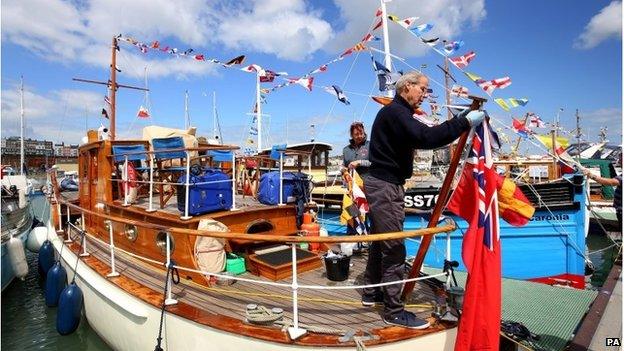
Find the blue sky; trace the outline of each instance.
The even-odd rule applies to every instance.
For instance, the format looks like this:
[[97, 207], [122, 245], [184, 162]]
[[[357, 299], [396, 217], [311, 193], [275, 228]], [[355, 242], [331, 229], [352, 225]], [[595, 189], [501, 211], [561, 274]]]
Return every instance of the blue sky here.
[[[119, 32], [146, 43], [155, 41], [183, 50], [191, 48], [207, 57], [225, 61], [241, 54], [248, 56], [243, 66], [253, 63], [297, 77], [333, 59], [360, 40], [374, 22], [378, 1], [326, 0], [322, 1], [280, 0], [239, 2], [142, 0], [132, 1], [10, 1], [2, 1], [2, 137], [17, 135], [19, 112], [19, 76], [24, 75], [27, 137], [78, 143], [87, 128], [96, 128], [108, 121], [100, 117], [106, 87], [74, 82], [73, 77], [107, 80], [111, 37]], [[388, 13], [402, 17], [421, 16], [417, 23], [431, 23], [435, 28], [425, 36], [453, 40], [462, 40], [466, 43], [455, 56], [473, 50], [478, 54], [465, 70], [489, 79], [511, 76], [513, 84], [504, 90], [496, 90], [491, 98], [529, 98], [529, 105], [506, 112], [490, 101], [486, 107], [503, 133], [514, 139], [513, 132], [503, 127], [511, 125], [511, 117], [519, 117], [530, 110], [550, 122], [562, 106], [561, 122], [568, 131], [574, 128], [574, 110], [578, 108], [582, 119], [582, 127], [590, 140], [596, 140], [599, 128], [608, 125], [610, 141], [621, 144], [622, 116], [622, 38], [621, 1], [434, 1], [394, 0], [387, 3]], [[122, 42], [118, 60], [120, 84], [143, 86], [143, 71], [147, 67], [152, 119], [138, 120], [135, 114], [146, 98], [141, 92], [121, 88], [118, 94], [118, 135], [124, 137], [141, 136], [141, 127], [152, 124], [182, 128], [184, 124], [184, 91], [189, 92], [191, 122], [203, 136], [212, 134], [212, 93], [216, 91], [218, 112], [225, 142], [240, 144], [246, 139], [255, 97], [255, 75], [242, 71], [154, 52], [143, 54], [133, 46]], [[315, 139], [333, 144], [335, 153], [340, 151], [348, 139], [348, 125], [355, 119], [364, 121], [368, 130], [379, 107], [366, 96], [379, 93], [368, 52], [364, 51], [329, 66], [327, 72], [316, 74], [312, 93], [296, 84], [268, 94], [262, 111], [267, 113], [263, 144], [307, 141], [311, 136], [311, 124], [315, 125]], [[389, 22], [391, 49], [395, 55], [405, 58], [410, 66], [420, 68], [424, 63], [439, 104], [443, 104], [442, 74], [434, 65], [442, 63], [442, 58], [398, 25]], [[340, 85], [352, 103], [348, 106], [340, 103], [322, 88], [334, 84]], [[452, 68], [455, 78], [473, 94], [487, 95], [457, 70]], [[395, 67], [406, 72], [411, 67], [394, 60]]]

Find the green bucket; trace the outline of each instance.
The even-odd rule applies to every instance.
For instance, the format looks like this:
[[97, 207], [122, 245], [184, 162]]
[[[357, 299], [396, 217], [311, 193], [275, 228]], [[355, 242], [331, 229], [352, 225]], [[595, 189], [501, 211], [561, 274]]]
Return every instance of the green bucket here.
[[245, 263], [244, 257], [240, 257], [235, 254], [231, 253], [228, 253], [226, 259], [226, 271], [234, 275], [238, 275], [243, 273], [246, 272]]

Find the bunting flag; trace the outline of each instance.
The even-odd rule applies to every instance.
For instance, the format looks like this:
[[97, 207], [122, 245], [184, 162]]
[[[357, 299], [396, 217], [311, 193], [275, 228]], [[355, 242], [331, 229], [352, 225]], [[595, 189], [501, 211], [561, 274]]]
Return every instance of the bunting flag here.
[[476, 53], [473, 51], [471, 51], [459, 57], [449, 58], [450, 62], [460, 69], [464, 69], [476, 56]]
[[507, 104], [504, 99], [500, 98], [495, 98], [494, 101], [504, 110], [508, 112], [510, 109], [510, 108]]
[[532, 134], [531, 130], [527, 128], [525, 124], [521, 121], [515, 118], [512, 118], [512, 127], [515, 132], [521, 137], [527, 139], [529, 134]]
[[109, 113], [111, 106], [111, 102], [108, 96], [106, 94], [104, 97], [104, 102], [105, 104], [101, 112], [102, 117], [109, 119], [110, 113]]
[[431, 114], [434, 115], [438, 115], [439, 107], [436, 101], [429, 101], [430, 108], [431, 110]]
[[268, 82], [273, 82], [276, 76], [286, 75], [288, 73], [282, 72], [276, 72], [269, 70], [264, 70], [264, 74], [261, 74], [259, 79], [261, 80], [259, 81], [263, 83]]
[[380, 17], [383, 13], [382, 9], [380, 8], [379, 8], [376, 10], [375, 17]]
[[332, 87], [325, 87], [324, 90], [329, 93], [337, 97], [338, 100], [346, 105], [350, 105], [350, 103], [345, 95], [339, 86], [335, 85], [330, 86]]
[[255, 64], [252, 64], [245, 67], [239, 69], [246, 72], [254, 73], [258, 73], [261, 76], [265, 75], [265, 71], [260, 66]]
[[479, 76], [475, 74], [473, 74], [469, 72], [464, 71], [464, 74], [471, 80], [476, 83], [477, 82], [481, 80], [483, 79]]
[[243, 63], [245, 59], [245, 55], [241, 55], [232, 59], [225, 63], [224, 62], [224, 66], [229, 67], [235, 65], [239, 65]]
[[377, 30], [378, 28], [382, 27], [383, 23], [383, 21], [382, 20], [378, 20], [380, 21], [373, 27], [371, 31]]
[[444, 48], [445, 54], [450, 55], [454, 53], [461, 48], [464, 44], [464, 42], [460, 40], [461, 41], [453, 41], [451, 42], [445, 41]]
[[394, 15], [388, 15], [388, 17], [387, 18], [394, 22], [397, 22], [397, 24], [400, 20], [398, 16]]
[[303, 77], [301, 78], [295, 78], [289, 79], [289, 83], [295, 83], [300, 85], [310, 92], [312, 91], [314, 77]]
[[109, 97], [106, 94], [104, 97], [104, 101], [106, 105], [107, 104], [109, 107], [111, 104]]
[[344, 194], [342, 210], [340, 218], [340, 222], [343, 224], [347, 224], [356, 230], [359, 235], [367, 234], [367, 229], [365, 223], [364, 224], [366, 214], [369, 212], [369, 204], [362, 189], [364, 186], [362, 179], [356, 171], [352, 171], [352, 174], [346, 174], [345, 178], [348, 188], [348, 192]]
[[437, 37], [435, 38], [430, 39], [420, 38], [422, 41], [422, 42], [432, 47], [435, 47], [439, 41], [439, 37]]
[[469, 96], [469, 92], [468, 88], [464, 87], [460, 85], [453, 85], [451, 89], [450, 95], [455, 96], [467, 98]]
[[107, 119], [109, 119], [109, 115], [107, 109], [105, 108], [103, 108], [101, 112], [102, 116], [103, 117]]
[[493, 136], [487, 119], [475, 131], [471, 148], [458, 184], [452, 195], [447, 208], [468, 222], [468, 227], [463, 236], [461, 256], [468, 273], [461, 317], [455, 342], [455, 351], [483, 350], [499, 350], [500, 326], [502, 306], [500, 225], [497, 183], [498, 177], [494, 163], [492, 150]]
[[422, 24], [410, 29], [409, 30], [416, 35], [420, 37], [421, 35], [430, 31], [433, 27], [433, 25], [431, 24]]
[[401, 26], [406, 29], [410, 29], [409, 28], [414, 22], [420, 18], [421, 17], [410, 17], [396, 21], [395, 22]]
[[501, 175], [498, 175], [497, 187], [498, 193], [499, 209], [500, 217], [513, 226], [523, 226], [527, 224], [534, 214], [535, 210], [528, 199], [514, 181]]
[[559, 159], [562, 173], [570, 173], [574, 172], [573, 166], [580, 166], [567, 151], [565, 151], [569, 144], [569, 140], [564, 137], [556, 137], [554, 148], [553, 143], [552, 136], [548, 135], [536, 135], [536, 139], [537, 139], [550, 151], [554, 150], [555, 156]]
[[540, 117], [534, 114], [530, 114], [529, 117], [529, 126], [535, 128], [544, 128], [545, 126], [545, 124]]
[[523, 106], [527, 105], [527, 104], [529, 100], [525, 98], [522, 99], [510, 98], [508, 100], [511, 106], [514, 107]]
[[491, 96], [492, 92], [496, 89], [503, 89], [511, 85], [511, 79], [508, 77], [503, 77], [505, 78], [500, 78], [488, 81], [482, 80], [480, 80], [476, 81], [477, 85], [483, 89], [487, 94]]
[[373, 63], [373, 67], [376, 73], [378, 78], [379, 88], [380, 91], [386, 91], [394, 89], [394, 86], [396, 82], [401, 75], [400, 73], [393, 73], [381, 63], [375, 60], [371, 57]]
[[149, 112], [148, 112], [147, 108], [141, 105], [138, 111], [137, 116], [139, 118], [149, 118], [150, 116]]

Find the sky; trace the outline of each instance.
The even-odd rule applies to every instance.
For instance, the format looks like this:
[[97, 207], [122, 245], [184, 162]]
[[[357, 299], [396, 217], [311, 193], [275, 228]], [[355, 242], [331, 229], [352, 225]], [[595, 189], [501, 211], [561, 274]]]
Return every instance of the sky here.
[[[139, 90], [119, 89], [117, 96], [117, 138], [141, 137], [141, 129], [149, 124], [180, 128], [185, 127], [185, 90], [189, 96], [188, 113], [200, 136], [213, 136], [213, 93], [216, 97], [216, 106], [223, 142], [243, 145], [248, 137], [255, 99], [255, 75], [238, 69], [251, 64], [297, 78], [332, 60], [360, 41], [376, 22], [375, 13], [380, 4], [378, 0], [253, 0], [247, 1], [93, 0], [89, 1], [35, 0], [2, 0], [1, 5], [1, 137], [19, 135], [20, 97], [20, 76], [24, 77], [25, 137], [78, 143], [87, 131], [109, 123], [101, 116], [106, 86], [75, 82], [72, 78], [109, 80], [112, 37], [119, 34], [147, 44], [158, 41], [161, 47], [167, 46], [224, 62], [239, 55], [247, 55], [244, 64], [228, 68], [212, 63], [150, 49], [146, 54], [127, 42], [119, 42], [117, 83], [144, 87], [146, 74], [149, 97]], [[394, 0], [387, 3], [388, 13], [403, 18], [418, 16], [415, 25], [430, 23], [434, 28], [423, 37], [465, 41], [452, 58], [473, 50], [477, 55], [465, 70], [489, 80], [509, 76], [513, 84], [488, 95], [454, 67], [450, 67], [453, 77], [472, 94], [488, 98], [487, 109], [504, 140], [517, 138], [511, 129], [512, 117], [520, 118], [530, 111], [551, 122], [558, 114], [564, 130], [575, 129], [575, 109], [579, 111], [584, 138], [596, 141], [600, 127], [608, 127], [608, 139], [620, 145], [622, 138], [622, 1], [549, 0], [545, 1]], [[262, 147], [285, 142], [294, 143], [314, 139], [332, 144], [336, 155], [348, 141], [348, 127], [353, 120], [363, 121], [368, 131], [380, 107], [368, 96], [380, 94], [370, 56], [383, 63], [383, 55], [367, 50], [354, 53], [328, 66], [326, 71], [315, 75], [311, 93], [296, 83], [265, 95]], [[393, 70], [421, 69], [429, 76], [438, 104], [444, 104], [444, 76], [436, 64], [443, 64], [443, 57], [395, 22], [388, 21], [390, 52], [403, 60], [393, 59]], [[528, 98], [528, 105], [505, 111], [493, 102], [493, 98]], [[346, 106], [323, 89], [333, 85], [340, 86], [352, 104]], [[137, 111], [141, 105], [149, 107], [150, 119], [137, 119]], [[286, 81], [280, 76], [272, 83], [262, 83], [264, 89]], [[382, 41], [370, 41], [368, 46], [383, 50]], [[520, 148], [534, 152], [529, 141]], [[380, 28], [371, 34], [382, 37]]]

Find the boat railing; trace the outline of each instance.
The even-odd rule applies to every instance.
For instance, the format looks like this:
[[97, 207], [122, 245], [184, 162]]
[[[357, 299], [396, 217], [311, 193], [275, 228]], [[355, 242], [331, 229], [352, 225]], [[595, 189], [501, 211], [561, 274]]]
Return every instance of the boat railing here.
[[[311, 173], [311, 153], [307, 152], [290, 150], [278, 150], [279, 156], [278, 160], [265, 156], [260, 155], [256, 156], [237, 156], [234, 150], [240, 149], [235, 146], [212, 146], [208, 147], [184, 148], [151, 150], [135, 151], [118, 153], [110, 156], [114, 161], [123, 156], [123, 165], [121, 178], [110, 178], [111, 182], [125, 184], [133, 183], [140, 184], [149, 184], [148, 207], [146, 212], [155, 212], [156, 210], [153, 206], [154, 185], [173, 186], [184, 185], [185, 197], [184, 213], [180, 218], [184, 220], [192, 218], [188, 213], [189, 203], [189, 186], [223, 183], [231, 183], [233, 196], [230, 210], [237, 210], [236, 203], [236, 195], [238, 192], [237, 165], [242, 164], [244, 159], [254, 159], [258, 161], [256, 168], [258, 172], [258, 180], [261, 172], [265, 170], [261, 166], [261, 162], [277, 163], [278, 165], [280, 190], [282, 188], [284, 179], [283, 175], [284, 171], [284, 157], [292, 155], [308, 155], [308, 172]], [[154, 155], [159, 153], [178, 152], [186, 152], [185, 169], [185, 175], [190, 174], [192, 164], [199, 161], [200, 166], [204, 160], [214, 158], [214, 155], [208, 154], [200, 154], [196, 156], [191, 156], [191, 153], [197, 153], [213, 151], [232, 151], [231, 165], [231, 179], [200, 182], [190, 182], [190, 177], [187, 175], [184, 184], [179, 184], [166, 181], [158, 181], [154, 180], [154, 173], [159, 171], [156, 164]], [[128, 164], [133, 161], [128, 159], [138, 155], [146, 155], [149, 161], [148, 163], [149, 181], [137, 179], [130, 182], [128, 178]], [[123, 196], [123, 206], [131, 206], [129, 186], [123, 186], [124, 191]], [[279, 191], [279, 206], [284, 205], [283, 192]], [[242, 172], [242, 185], [246, 180], [247, 172]], [[309, 195], [306, 199], [306, 202], [310, 202]], [[270, 166], [269, 171], [273, 170]]]
[[[210, 154], [199, 154], [200, 152], [219, 151], [232, 151], [231, 163], [232, 161], [232, 178], [227, 180], [200, 182], [193, 183], [193, 185], [202, 185], [216, 183], [232, 183], [232, 193], [236, 194], [236, 174], [235, 169], [236, 159], [236, 155], [233, 151], [239, 149], [239, 147], [233, 146], [211, 146], [207, 147], [180, 148], [170, 149], [146, 150], [141, 151], [123, 152], [109, 156], [115, 160], [120, 156], [124, 158], [122, 175], [121, 179], [115, 178], [110, 179], [111, 182], [119, 182], [129, 184], [128, 173], [129, 156], [146, 155], [149, 160], [148, 166], [149, 176], [149, 181], [137, 180], [132, 181], [138, 184], [149, 184], [148, 207], [147, 212], [154, 212], [153, 203], [154, 185], [163, 185], [176, 186], [180, 184], [160, 181], [154, 181], [154, 170], [159, 171], [156, 167], [155, 155], [164, 153], [183, 152], [186, 154], [185, 162], [185, 171], [186, 179], [184, 184], [185, 198], [184, 215], [179, 218], [186, 220], [192, 218], [189, 214], [189, 199], [190, 175], [191, 163], [199, 161], [200, 165], [202, 160], [215, 157]], [[123, 206], [131, 206], [129, 199], [130, 195], [129, 190], [130, 186], [124, 186], [124, 199]], [[232, 203], [230, 210], [237, 210], [235, 196], [233, 196]], [[200, 155], [192, 156], [192, 153], [197, 153]]]
[[[88, 256], [87, 245], [87, 237], [109, 248], [110, 254], [110, 271], [106, 277], [114, 277], [119, 276], [115, 264], [115, 255], [117, 251], [140, 260], [169, 269], [173, 268], [206, 276], [213, 276], [220, 279], [249, 282], [253, 284], [268, 285], [291, 289], [292, 299], [293, 326], [289, 329], [289, 333], [293, 338], [306, 332], [299, 324], [298, 289], [321, 290], [359, 289], [373, 287], [380, 287], [395, 284], [401, 284], [446, 276], [446, 284], [450, 284], [450, 274], [446, 271], [436, 274], [396, 281], [375, 284], [334, 286], [299, 284], [297, 276], [297, 245], [302, 242], [331, 244], [380, 241], [446, 233], [446, 259], [450, 260], [451, 255], [450, 234], [457, 226], [452, 222], [446, 222], [440, 226], [409, 231], [364, 235], [340, 236], [294, 236], [253, 234], [243, 233], [206, 231], [171, 227], [128, 219], [85, 209], [71, 203], [60, 197], [56, 197], [58, 201], [66, 206], [67, 223], [65, 244], [72, 242], [71, 229], [78, 232], [81, 237], [79, 257]], [[242, 239], [269, 242], [278, 242], [290, 245], [291, 249], [291, 263], [292, 271], [290, 283], [273, 282], [269, 281], [239, 277], [172, 264], [172, 238], [171, 233], [200, 237], [209, 237], [227, 239]], [[164, 233], [164, 249], [165, 260], [161, 262], [115, 246], [114, 222], [128, 224], [136, 226], [138, 236], [138, 227], [149, 229], [156, 229]], [[86, 231], [84, 216], [89, 215], [99, 217], [105, 221], [105, 227], [108, 231], [108, 242]], [[172, 275], [168, 274], [166, 298], [164, 303], [168, 305], [179, 303], [174, 298], [171, 290], [172, 282]], [[81, 222], [80, 227], [70, 222], [70, 209], [78, 210], [81, 215]], [[58, 219], [60, 224], [61, 220], [60, 207], [58, 207]]]

